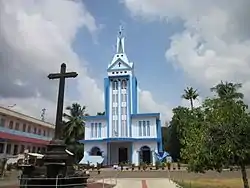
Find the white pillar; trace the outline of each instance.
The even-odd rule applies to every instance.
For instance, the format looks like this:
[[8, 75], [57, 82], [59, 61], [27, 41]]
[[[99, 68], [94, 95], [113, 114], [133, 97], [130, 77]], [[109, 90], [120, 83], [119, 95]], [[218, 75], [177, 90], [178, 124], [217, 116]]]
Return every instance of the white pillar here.
[[4, 143], [4, 147], [3, 154], [6, 155], [7, 153], [6, 154], [7, 150], [7, 144], [8, 144], [6, 140]]
[[10, 143], [11, 145], [10, 155], [14, 155], [14, 146], [15, 144], [14, 143]]
[[137, 160], [135, 161], [135, 165], [138, 166], [139, 166], [140, 162], [140, 151], [136, 151]]
[[152, 163], [154, 166], [156, 161], [155, 160], [155, 151], [153, 150], [151, 150], [152, 162]]
[[122, 104], [121, 99], [121, 81], [118, 80], [118, 99], [117, 97], [118, 103], [117, 101], [118, 107], [118, 123], [117, 127], [118, 125], [118, 131], [117, 129], [118, 133], [118, 137], [122, 137], [121, 130], [122, 130], [121, 127], [121, 102]]

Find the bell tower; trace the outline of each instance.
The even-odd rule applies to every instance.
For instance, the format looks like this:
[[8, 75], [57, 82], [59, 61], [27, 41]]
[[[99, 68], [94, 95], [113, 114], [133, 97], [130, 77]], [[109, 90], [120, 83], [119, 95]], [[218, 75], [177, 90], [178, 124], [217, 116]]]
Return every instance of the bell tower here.
[[128, 58], [125, 52], [125, 43], [124, 45], [125, 39], [122, 27], [120, 27], [117, 38], [116, 47], [116, 52], [114, 55], [112, 60], [108, 66], [107, 72], [108, 74], [108, 78], [105, 78], [105, 108], [108, 120], [108, 131], [107, 135], [112, 138], [117, 137], [131, 137], [131, 114], [137, 113], [137, 82], [134, 76], [134, 64], [128, 60]]

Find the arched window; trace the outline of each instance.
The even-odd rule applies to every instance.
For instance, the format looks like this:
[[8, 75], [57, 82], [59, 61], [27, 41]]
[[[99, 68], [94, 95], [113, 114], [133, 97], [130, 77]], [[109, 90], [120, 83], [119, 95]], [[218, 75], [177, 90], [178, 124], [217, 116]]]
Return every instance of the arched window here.
[[96, 139], [98, 135], [98, 133], [97, 135], [98, 131], [98, 123], [95, 123], [94, 136]]
[[126, 80], [122, 80], [122, 84], [121, 82], [122, 86], [122, 89], [126, 89], [127, 88], [127, 84]]
[[139, 136], [142, 136], [142, 121], [139, 121]]
[[152, 157], [150, 148], [148, 146], [144, 146], [140, 148], [140, 161], [141, 161], [145, 163], [150, 164], [152, 160]]
[[101, 152], [100, 148], [96, 147], [93, 147], [90, 152], [90, 155], [95, 156], [102, 156], [102, 152]]
[[95, 137], [94, 136], [94, 123], [91, 123], [91, 138]]
[[143, 121], [143, 136], [146, 136], [146, 121]]
[[118, 82], [117, 81], [113, 81], [112, 84], [113, 91], [114, 90], [118, 90]]
[[101, 137], [102, 123], [99, 123], [98, 126], [98, 137], [100, 138]]
[[147, 121], [147, 136], [150, 136], [150, 121]]

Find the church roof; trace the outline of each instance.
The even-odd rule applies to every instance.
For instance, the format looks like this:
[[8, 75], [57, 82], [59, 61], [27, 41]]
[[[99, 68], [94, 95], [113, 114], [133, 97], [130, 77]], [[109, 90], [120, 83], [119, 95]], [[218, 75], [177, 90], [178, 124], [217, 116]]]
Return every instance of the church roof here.
[[133, 118], [148, 117], [157, 117], [155, 118], [160, 119], [160, 113], [140, 113], [138, 114], [131, 114], [132, 119]]

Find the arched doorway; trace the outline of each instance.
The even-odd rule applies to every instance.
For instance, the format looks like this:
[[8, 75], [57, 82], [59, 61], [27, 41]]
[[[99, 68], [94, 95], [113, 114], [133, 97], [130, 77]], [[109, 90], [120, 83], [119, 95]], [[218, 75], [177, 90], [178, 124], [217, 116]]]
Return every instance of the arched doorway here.
[[142, 162], [149, 164], [151, 163], [151, 151], [149, 147], [148, 146], [144, 146], [140, 148], [140, 158]]
[[118, 150], [118, 158], [119, 156], [118, 161], [120, 165], [120, 163], [124, 163], [128, 162], [128, 148], [124, 147], [120, 147]]
[[93, 147], [90, 152], [90, 155], [95, 156], [102, 156], [102, 152], [101, 152], [100, 148], [96, 147]]

